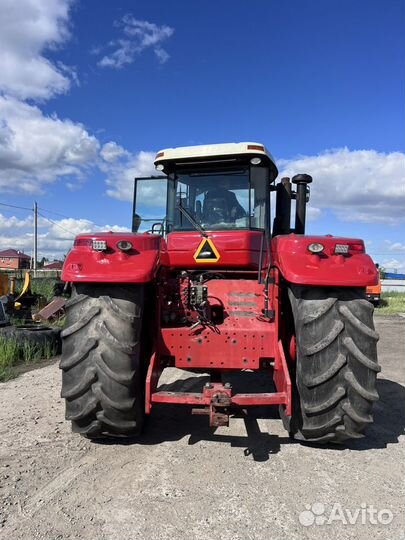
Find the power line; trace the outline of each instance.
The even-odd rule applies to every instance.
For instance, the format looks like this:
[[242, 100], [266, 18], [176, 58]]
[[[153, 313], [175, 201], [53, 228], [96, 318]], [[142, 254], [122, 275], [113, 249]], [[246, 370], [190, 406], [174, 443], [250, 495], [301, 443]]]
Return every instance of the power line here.
[[[13, 208], [7, 209], [9, 208], [0, 208], [0, 215], [4, 216], [5, 218], [8, 213], [10, 219], [13, 218], [20, 220], [30, 219], [31, 215], [25, 210], [11, 209]], [[21, 212], [21, 214], [18, 213]]]
[[60, 213], [48, 210], [41, 207], [37, 207], [41, 210], [50, 214], [51, 214], [62, 217], [68, 219], [76, 219], [71, 217], [70, 217]]
[[[42, 210], [44, 212], [58, 216], [62, 217], [66, 219], [76, 219], [61, 213], [49, 210], [42, 207], [38, 207], [38, 210]], [[15, 205], [4, 203], [0, 203], [1, 206], [4, 206], [16, 209], [27, 210], [31, 212], [34, 212], [33, 208], [26, 207]], [[47, 218], [41, 214], [46, 220]], [[96, 224], [95, 224], [93, 225], [100, 226]], [[40, 214], [40, 212], [37, 213]]]
[[3, 203], [0, 203], [1, 206], [4, 206], [17, 209], [26, 210], [33, 212], [33, 208], [31, 208], [19, 206]]
[[[71, 219], [76, 220], [85, 219], [87, 218], [74, 218], [70, 216], [65, 215], [57, 212], [52, 211], [39, 207], [39, 209], [48, 213], [65, 218], [66, 219]], [[91, 221], [95, 227], [98, 227], [102, 229], [105, 228], [105, 227], [95, 223]]]
[[71, 231], [60, 225], [49, 218], [45, 216], [40, 212], [38, 210], [38, 214], [46, 220], [58, 227], [62, 230], [69, 233], [71, 236], [72, 234], [72, 238], [75, 238], [76, 234]]
[[[70, 234], [75, 238], [76, 234], [51, 219], [47, 217], [41, 212], [40, 213], [39, 208], [44, 212], [56, 215], [62, 217], [66, 219], [71, 219], [76, 220], [76, 219], [60, 213], [48, 210], [38, 206], [38, 214], [43, 218], [52, 224]], [[34, 212], [33, 208], [24, 207], [16, 205], [13, 205], [5, 203], [0, 203], [1, 206], [9, 207], [10, 208]], [[103, 229], [104, 227], [95, 223], [93, 223], [94, 226]], [[82, 218], [77, 218], [78, 220]]]

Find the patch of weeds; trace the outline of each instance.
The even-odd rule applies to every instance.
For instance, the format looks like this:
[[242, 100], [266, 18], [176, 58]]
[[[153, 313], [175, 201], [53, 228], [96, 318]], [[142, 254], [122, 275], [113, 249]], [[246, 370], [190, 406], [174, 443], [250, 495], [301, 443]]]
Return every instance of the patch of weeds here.
[[10, 337], [5, 338], [0, 336], [0, 382], [6, 381], [16, 376], [17, 372], [16, 367], [23, 365], [31, 365], [54, 357], [57, 353], [58, 346], [54, 342], [44, 341], [44, 343], [33, 343], [26, 340], [20, 340]]
[[383, 292], [381, 296], [381, 304], [376, 308], [375, 313], [377, 315], [389, 315], [401, 313], [405, 313], [405, 293], [392, 291], [394, 292]]

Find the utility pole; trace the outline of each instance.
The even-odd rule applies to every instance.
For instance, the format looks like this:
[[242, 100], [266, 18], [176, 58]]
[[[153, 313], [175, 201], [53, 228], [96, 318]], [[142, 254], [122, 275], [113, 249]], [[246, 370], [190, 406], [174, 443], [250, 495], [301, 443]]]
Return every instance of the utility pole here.
[[37, 270], [37, 260], [38, 256], [37, 249], [37, 238], [38, 234], [37, 227], [37, 220], [38, 214], [37, 203], [35, 200], [34, 205], [34, 253], [33, 258], [34, 258], [33, 262], [33, 266], [34, 274], [34, 276]]

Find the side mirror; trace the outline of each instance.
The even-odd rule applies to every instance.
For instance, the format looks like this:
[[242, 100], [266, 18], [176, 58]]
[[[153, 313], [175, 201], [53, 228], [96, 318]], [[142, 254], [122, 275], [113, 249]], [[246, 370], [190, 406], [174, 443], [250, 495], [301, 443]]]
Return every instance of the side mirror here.
[[140, 216], [138, 214], [134, 213], [133, 215], [132, 226], [132, 232], [137, 233], [139, 229], [141, 222], [142, 221]]

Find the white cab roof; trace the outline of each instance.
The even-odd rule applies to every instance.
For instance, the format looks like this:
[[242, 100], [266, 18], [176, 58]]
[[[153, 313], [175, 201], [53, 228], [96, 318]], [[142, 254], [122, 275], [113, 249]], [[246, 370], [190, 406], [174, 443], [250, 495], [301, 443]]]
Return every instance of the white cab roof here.
[[275, 165], [274, 159], [263, 144], [255, 142], [242, 142], [238, 143], [232, 143], [190, 146], [164, 149], [158, 152], [155, 159], [155, 165], [161, 161], [169, 161], [181, 159], [213, 157], [220, 156], [249, 154], [264, 155]]

